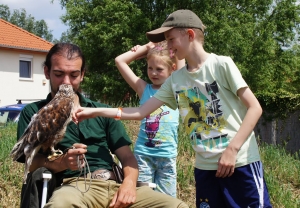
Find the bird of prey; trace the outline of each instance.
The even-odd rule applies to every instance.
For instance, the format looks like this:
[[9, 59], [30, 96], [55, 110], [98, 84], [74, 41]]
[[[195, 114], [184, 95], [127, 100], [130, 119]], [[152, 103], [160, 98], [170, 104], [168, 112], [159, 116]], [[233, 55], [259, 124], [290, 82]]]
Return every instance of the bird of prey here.
[[23, 155], [25, 155], [25, 160], [24, 175], [23, 182], [26, 183], [27, 175], [29, 171], [30, 166], [35, 155], [39, 152], [40, 148], [42, 148], [43, 152], [48, 152], [49, 156], [48, 157], [49, 161], [54, 160], [64, 153], [60, 150], [55, 150], [56, 144], [63, 139], [68, 124], [72, 119], [72, 113], [74, 105], [74, 100], [75, 94], [73, 89], [71, 85], [63, 84], [59, 86], [59, 90], [51, 101], [32, 116], [30, 123], [17, 143], [16, 143], [11, 152], [11, 155], [14, 161], [15, 161]]

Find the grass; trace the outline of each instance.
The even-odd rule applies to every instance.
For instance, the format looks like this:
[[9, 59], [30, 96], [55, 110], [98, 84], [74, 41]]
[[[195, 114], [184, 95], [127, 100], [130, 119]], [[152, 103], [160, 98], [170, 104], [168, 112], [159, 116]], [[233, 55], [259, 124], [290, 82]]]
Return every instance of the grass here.
[[12, 162], [12, 160], [9, 156], [10, 151], [16, 141], [16, 124], [10, 123], [5, 127], [1, 127], [0, 130], [0, 176], [1, 174], [0, 181], [0, 208], [6, 208], [19, 207], [19, 201], [18, 197], [20, 196], [21, 192], [22, 179], [23, 171], [23, 165], [18, 163]]
[[262, 144], [260, 150], [261, 148], [261, 156], [264, 163], [265, 178], [267, 183], [270, 194], [271, 200], [275, 207], [297, 208], [300, 207], [300, 164], [299, 155], [297, 154], [292, 155], [286, 152], [283, 147], [264, 144]]
[[[268, 187], [272, 204], [274, 208], [295, 208], [300, 207], [300, 162], [299, 155], [295, 154], [292, 155], [285, 151], [284, 147], [274, 146], [263, 143], [261, 143], [260, 146], [261, 157], [264, 165], [265, 177]], [[16, 141], [16, 124], [9, 124], [5, 127], [0, 128], [0, 208], [6, 208], [19, 207], [20, 200], [19, 199], [22, 183], [23, 169], [23, 165], [12, 161], [8, 154]], [[195, 208], [195, 193], [193, 172], [194, 152], [190, 145], [189, 140], [184, 134], [182, 128], [180, 128], [178, 142], [179, 140], [177, 161], [178, 183], [177, 189], [178, 197], [187, 203], [191, 208]], [[135, 121], [124, 121], [124, 124], [131, 138], [135, 141], [138, 129], [139, 122]]]

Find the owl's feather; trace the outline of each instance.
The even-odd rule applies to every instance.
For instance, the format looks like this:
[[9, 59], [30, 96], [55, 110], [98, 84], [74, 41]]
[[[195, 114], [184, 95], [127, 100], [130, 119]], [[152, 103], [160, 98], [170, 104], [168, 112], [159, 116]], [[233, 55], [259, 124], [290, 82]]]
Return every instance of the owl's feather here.
[[63, 139], [68, 124], [71, 120], [71, 116], [74, 105], [74, 98], [75, 94], [73, 90], [71, 85], [62, 84], [64, 85], [60, 85], [59, 90], [51, 101], [37, 112], [31, 119], [30, 123], [21, 137], [17, 143], [16, 143], [11, 152], [11, 155], [14, 161], [21, 157], [23, 154], [25, 157], [24, 184], [26, 181], [27, 175], [33, 158], [38, 151], [42, 148], [44, 152], [47, 152], [52, 155], [55, 151], [54, 147], [57, 143]]

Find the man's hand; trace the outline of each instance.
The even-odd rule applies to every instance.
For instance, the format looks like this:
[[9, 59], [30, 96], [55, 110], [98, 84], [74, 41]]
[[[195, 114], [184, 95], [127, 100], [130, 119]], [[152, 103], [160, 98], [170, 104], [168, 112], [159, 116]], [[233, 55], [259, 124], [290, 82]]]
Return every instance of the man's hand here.
[[136, 201], [136, 184], [138, 177], [138, 167], [137, 162], [129, 146], [123, 146], [119, 148], [114, 152], [120, 161], [122, 165], [124, 174], [124, 178], [123, 182], [116, 193], [115, 194], [110, 204], [110, 207], [117, 208], [123, 208], [127, 207], [132, 204]]
[[85, 164], [83, 158], [84, 160], [84, 155], [87, 151], [87, 146], [83, 144], [78, 143], [74, 143], [71, 149], [70, 147], [67, 152], [58, 158], [52, 161], [49, 161], [45, 155], [37, 153], [34, 158], [32, 163], [30, 167], [30, 172], [32, 172], [38, 168], [40, 167], [44, 167], [54, 172], [55, 173], [63, 171], [67, 169], [73, 170], [77, 170], [83, 167], [84, 167]]
[[236, 157], [238, 151], [233, 148], [232, 148], [229, 146], [228, 146], [223, 153], [220, 158], [218, 162], [218, 169], [216, 175], [216, 177], [222, 177], [222, 178], [226, 177], [230, 177], [234, 172], [235, 167]]
[[75, 170], [77, 170], [84, 167], [85, 164], [84, 159], [84, 155], [87, 151], [87, 146], [83, 144], [79, 143], [75, 143], [72, 147], [74, 148], [69, 148], [67, 152], [63, 155], [62, 161], [66, 167], [66, 169]]
[[125, 208], [132, 204], [136, 201], [136, 183], [130, 182], [129, 180], [125, 181], [125, 179], [122, 184], [119, 188], [118, 190], [115, 194], [111, 202], [109, 207], [118, 208]]

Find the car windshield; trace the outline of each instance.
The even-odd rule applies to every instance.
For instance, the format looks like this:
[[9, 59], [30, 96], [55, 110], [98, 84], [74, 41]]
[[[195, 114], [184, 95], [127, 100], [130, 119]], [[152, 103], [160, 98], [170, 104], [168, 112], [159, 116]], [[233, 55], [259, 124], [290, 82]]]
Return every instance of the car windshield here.
[[0, 110], [0, 126], [4, 126], [8, 121], [15, 121], [15, 120], [18, 116], [20, 112], [21, 111], [16, 111], [4, 110]]

